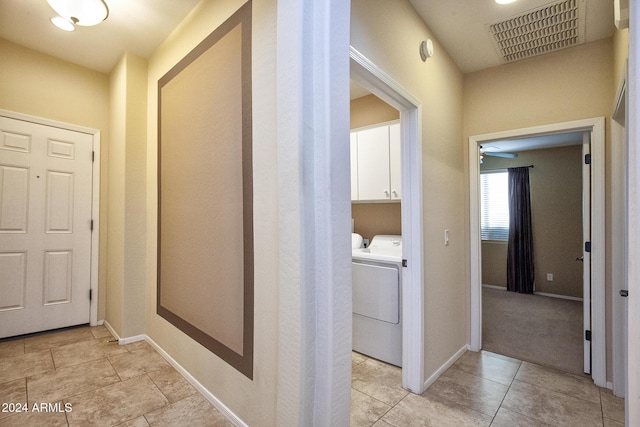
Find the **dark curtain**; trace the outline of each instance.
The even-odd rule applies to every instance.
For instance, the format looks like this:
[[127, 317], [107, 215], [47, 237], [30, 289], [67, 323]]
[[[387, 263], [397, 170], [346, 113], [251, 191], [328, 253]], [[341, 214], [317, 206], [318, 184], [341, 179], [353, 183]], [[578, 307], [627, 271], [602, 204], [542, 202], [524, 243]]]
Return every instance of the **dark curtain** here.
[[533, 294], [534, 278], [533, 243], [529, 176], [529, 167], [508, 168], [509, 194], [509, 233], [507, 259], [507, 291]]

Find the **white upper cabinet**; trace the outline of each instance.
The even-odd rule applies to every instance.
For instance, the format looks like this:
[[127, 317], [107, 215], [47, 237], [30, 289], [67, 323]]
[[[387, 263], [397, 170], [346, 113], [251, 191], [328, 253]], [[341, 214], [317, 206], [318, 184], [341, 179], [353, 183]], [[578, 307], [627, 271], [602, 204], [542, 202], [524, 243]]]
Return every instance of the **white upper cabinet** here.
[[368, 128], [351, 133], [351, 165], [352, 201], [388, 201], [401, 199], [400, 140], [400, 126], [398, 122], [390, 125], [385, 125]]
[[358, 200], [358, 160], [357, 153], [358, 155], [357, 144], [357, 136], [356, 132], [350, 132], [350, 155], [351, 177], [351, 200]]

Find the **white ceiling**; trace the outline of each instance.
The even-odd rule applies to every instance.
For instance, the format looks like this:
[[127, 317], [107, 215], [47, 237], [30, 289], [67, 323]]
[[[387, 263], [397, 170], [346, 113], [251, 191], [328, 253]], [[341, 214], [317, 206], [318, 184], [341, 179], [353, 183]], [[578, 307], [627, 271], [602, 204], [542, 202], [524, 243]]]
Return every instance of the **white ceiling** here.
[[[0, 0], [0, 37], [35, 50], [105, 73], [110, 71], [126, 50], [143, 57], [149, 57], [200, 0], [106, 0], [111, 14], [106, 21], [94, 27], [78, 27], [75, 32], [67, 33], [56, 28], [48, 20], [56, 15], [45, 0]], [[409, 0], [460, 68], [464, 74], [500, 64], [500, 59], [485, 26], [554, 2], [547, 0], [520, 0], [510, 5], [498, 5], [492, 0]], [[613, 35], [613, 0], [578, 0], [586, 3], [586, 42]]]
[[[76, 31], [69, 33], [57, 29], [48, 21], [56, 14], [45, 0], [0, 0], [0, 37], [21, 45], [100, 72], [109, 73], [126, 50], [147, 59], [197, 4], [200, 0], [106, 0], [110, 12], [107, 20], [95, 27], [77, 27]], [[464, 74], [502, 64], [490, 37], [486, 26], [555, 2], [547, 0], [520, 0], [510, 5], [498, 5], [492, 0], [409, 0]], [[586, 42], [612, 36], [614, 29], [612, 0], [577, 0], [586, 3]], [[540, 141], [520, 140], [503, 143], [492, 143], [494, 151], [529, 149]], [[352, 85], [352, 99], [368, 93], [363, 88]], [[551, 145], [568, 143], [555, 141]]]
[[482, 145], [483, 149], [489, 152], [508, 152], [517, 153], [523, 151], [538, 149], [553, 148], [576, 145], [582, 145], [583, 132], [569, 132], [567, 133], [553, 134], [534, 137], [522, 138], [487, 142]]
[[65, 32], [53, 26], [49, 19], [57, 15], [45, 0], [0, 0], [0, 37], [15, 43], [94, 70], [109, 73], [126, 50], [147, 59], [195, 6], [200, 0], [105, 0], [109, 8], [109, 18], [95, 27], [79, 27], [73, 32]]
[[[410, 0], [410, 2], [464, 74], [503, 64], [491, 38], [487, 26], [556, 2], [549, 0], [520, 0], [508, 5], [499, 5], [492, 0]], [[586, 20], [585, 43], [612, 36], [614, 31], [613, 0], [578, 0], [586, 4]]]

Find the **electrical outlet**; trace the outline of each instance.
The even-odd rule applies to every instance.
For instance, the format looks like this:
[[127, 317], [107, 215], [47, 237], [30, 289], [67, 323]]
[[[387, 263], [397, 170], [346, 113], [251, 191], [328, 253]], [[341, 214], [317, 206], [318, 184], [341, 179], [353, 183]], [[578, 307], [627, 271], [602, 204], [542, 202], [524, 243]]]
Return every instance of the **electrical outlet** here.
[[547, 281], [551, 282], [552, 281], [554, 280], [553, 275], [552, 273], [547, 273]]

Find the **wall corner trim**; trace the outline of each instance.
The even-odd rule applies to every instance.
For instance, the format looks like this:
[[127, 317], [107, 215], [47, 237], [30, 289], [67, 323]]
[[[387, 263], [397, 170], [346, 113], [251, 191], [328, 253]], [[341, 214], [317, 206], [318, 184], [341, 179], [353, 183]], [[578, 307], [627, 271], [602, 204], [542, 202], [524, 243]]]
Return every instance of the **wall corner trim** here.
[[461, 357], [468, 351], [470, 350], [470, 345], [465, 344], [456, 352], [442, 365], [427, 379], [424, 383], [423, 389], [426, 390], [442, 375]]

